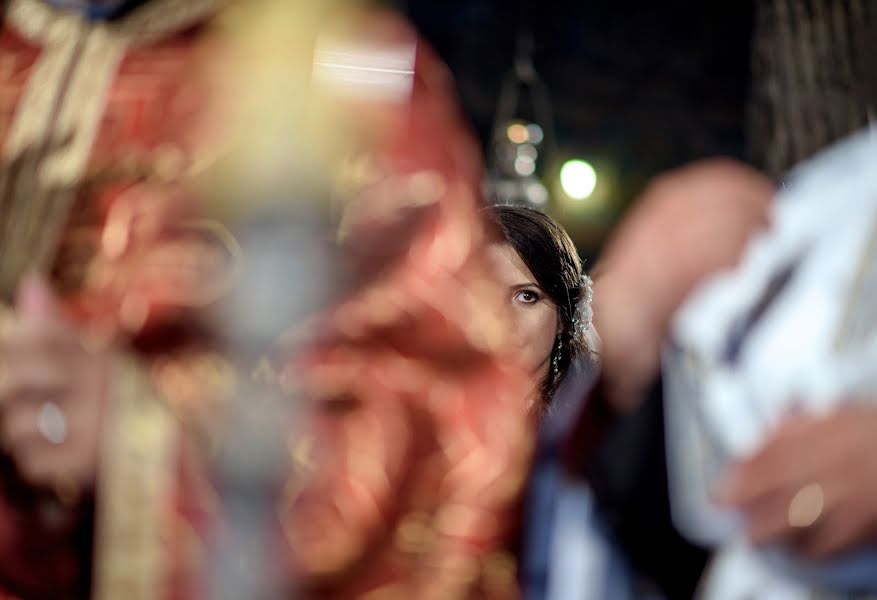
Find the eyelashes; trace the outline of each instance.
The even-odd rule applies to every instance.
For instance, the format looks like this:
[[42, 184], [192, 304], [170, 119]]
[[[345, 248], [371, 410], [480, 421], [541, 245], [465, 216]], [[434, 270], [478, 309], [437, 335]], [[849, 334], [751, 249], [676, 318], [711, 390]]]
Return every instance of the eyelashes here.
[[543, 296], [540, 292], [530, 289], [523, 289], [515, 293], [513, 297], [514, 301], [523, 304], [534, 304], [542, 300]]

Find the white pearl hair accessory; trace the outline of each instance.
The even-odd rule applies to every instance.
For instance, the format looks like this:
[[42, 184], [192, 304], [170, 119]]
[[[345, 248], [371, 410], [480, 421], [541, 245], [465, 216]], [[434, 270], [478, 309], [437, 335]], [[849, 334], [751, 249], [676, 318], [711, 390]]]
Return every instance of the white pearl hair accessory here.
[[592, 306], [593, 292], [593, 280], [586, 274], [582, 274], [581, 280], [582, 292], [580, 299], [576, 305], [573, 317], [574, 331], [576, 338], [583, 341], [587, 340], [588, 333], [592, 326], [593, 312]]

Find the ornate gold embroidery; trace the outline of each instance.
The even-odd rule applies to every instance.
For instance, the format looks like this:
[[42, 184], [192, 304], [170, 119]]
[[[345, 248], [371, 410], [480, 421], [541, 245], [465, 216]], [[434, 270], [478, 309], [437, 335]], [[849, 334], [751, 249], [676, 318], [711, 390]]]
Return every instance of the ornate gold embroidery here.
[[[46, 262], [66, 219], [75, 186], [83, 176], [106, 106], [107, 95], [129, 42], [120, 25], [88, 24], [73, 15], [50, 8], [34, 0], [12, 0], [7, 13], [8, 23], [44, 46], [16, 113], [4, 151], [6, 163], [26, 156], [25, 168], [10, 185], [9, 203], [1, 207], [0, 219], [6, 230], [0, 248], [3, 287], [10, 288], [23, 267]], [[160, 538], [173, 469], [177, 423], [136, 365], [126, 363], [121, 369], [111, 396], [113, 405], [108, 414], [108, 439], [100, 481], [95, 583], [95, 598], [151, 599], [158, 597], [166, 570]]]
[[101, 477], [98, 498], [97, 548], [94, 597], [98, 599], [152, 600], [159, 597], [166, 566], [163, 560], [166, 554], [162, 544], [162, 535], [166, 530], [167, 504], [174, 474], [173, 463], [178, 441], [178, 425], [165, 404], [157, 397], [146, 374], [132, 361], [125, 361], [119, 366], [111, 396], [112, 404]]

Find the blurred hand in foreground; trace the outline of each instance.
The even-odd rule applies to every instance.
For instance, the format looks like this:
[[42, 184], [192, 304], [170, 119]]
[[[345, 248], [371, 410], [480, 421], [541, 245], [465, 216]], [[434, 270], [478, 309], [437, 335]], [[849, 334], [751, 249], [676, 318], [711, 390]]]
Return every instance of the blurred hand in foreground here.
[[608, 242], [602, 258], [595, 269], [594, 321], [602, 339], [601, 357], [610, 402], [619, 410], [630, 410], [637, 405], [642, 392], [659, 371], [660, 346], [666, 334], [673, 314], [700, 282], [710, 275], [736, 263], [751, 235], [768, 224], [769, 206], [775, 190], [771, 180], [743, 163], [717, 159], [699, 162], [662, 175], [650, 184]]
[[742, 509], [747, 518], [749, 537], [756, 545], [786, 543], [806, 558], [825, 559], [873, 543], [877, 537], [877, 448], [874, 443], [877, 432], [877, 407], [847, 406], [827, 416], [793, 416], [783, 422], [760, 449], [732, 469], [721, 492], [721, 502]]
[[45, 281], [38, 276], [29, 275], [19, 285], [15, 310], [5, 313], [0, 320], [0, 438], [5, 452], [13, 458], [22, 476], [31, 484], [53, 488], [80, 489], [94, 484], [100, 450], [102, 417], [108, 377], [108, 360], [101, 352], [87, 348], [75, 326], [64, 318], [59, 305]]

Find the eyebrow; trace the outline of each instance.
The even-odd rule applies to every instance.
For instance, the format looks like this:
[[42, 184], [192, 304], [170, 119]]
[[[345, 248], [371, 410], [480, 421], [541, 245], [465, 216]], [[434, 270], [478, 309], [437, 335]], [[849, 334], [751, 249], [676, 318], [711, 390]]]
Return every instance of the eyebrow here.
[[542, 291], [543, 291], [541, 287], [537, 283], [533, 282], [529, 282], [527, 283], [521, 283], [510, 286], [510, 289], [515, 290], [534, 287]]

